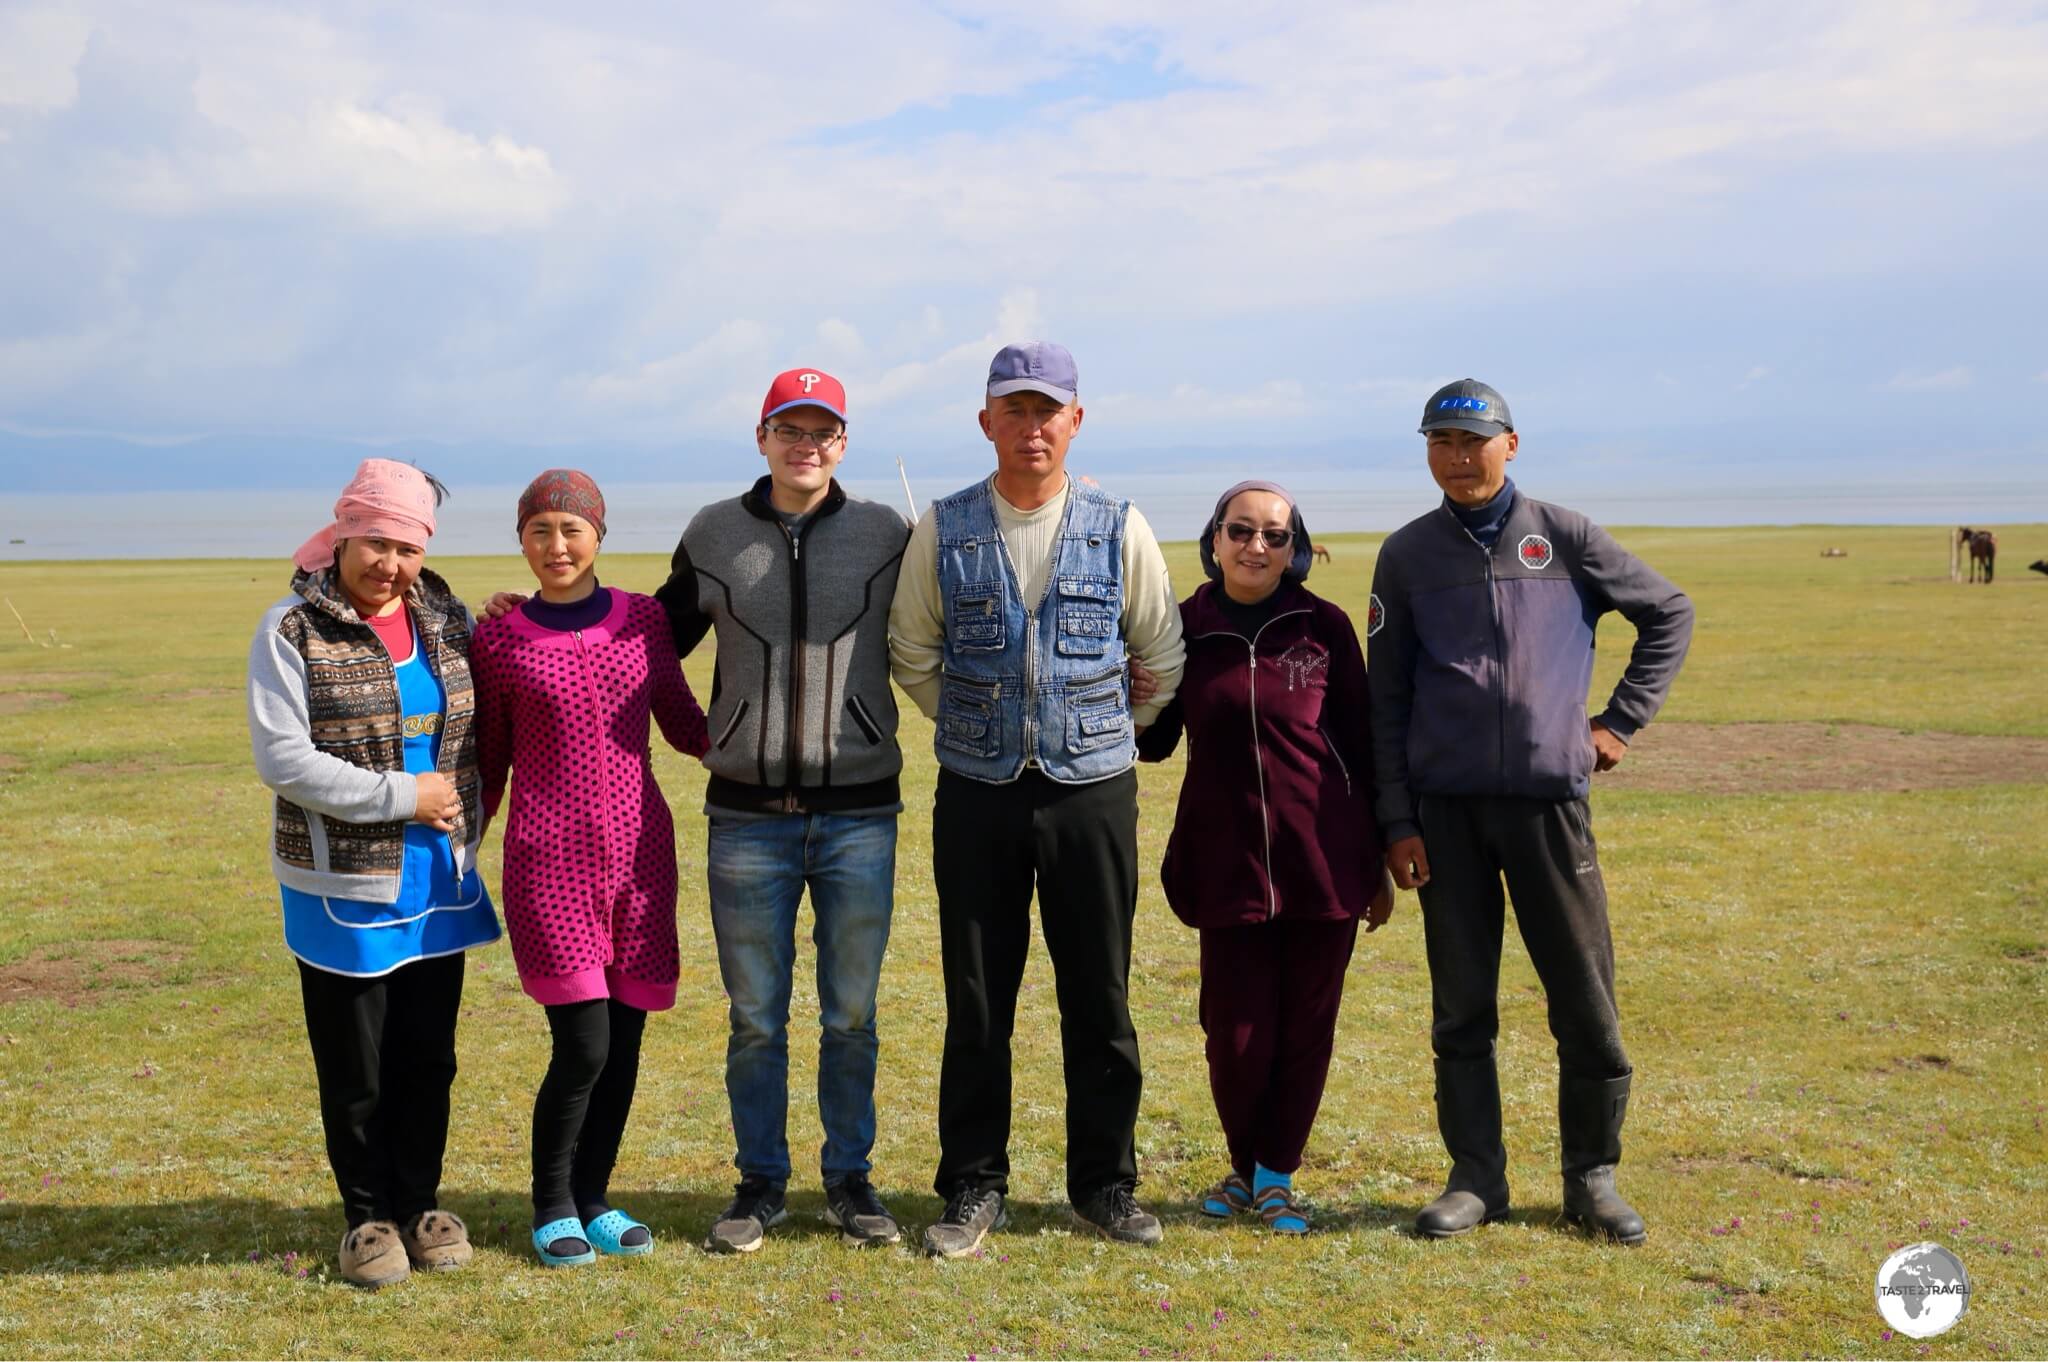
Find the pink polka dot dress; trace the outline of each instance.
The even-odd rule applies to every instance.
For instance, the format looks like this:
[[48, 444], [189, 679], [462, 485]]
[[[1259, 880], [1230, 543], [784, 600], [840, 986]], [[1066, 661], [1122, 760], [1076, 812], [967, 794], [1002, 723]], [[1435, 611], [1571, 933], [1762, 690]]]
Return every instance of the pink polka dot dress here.
[[705, 717], [682, 675], [663, 608], [651, 598], [611, 589], [612, 607], [595, 625], [571, 632], [552, 631], [516, 611], [478, 624], [471, 652], [477, 693], [478, 752], [486, 817], [497, 815], [510, 777], [510, 810], [504, 838], [501, 902], [522, 987], [544, 1005], [610, 998], [650, 1012], [673, 1007], [679, 966], [675, 909], [678, 882], [673, 820], [653, 775], [649, 745], [650, 716], [673, 749], [698, 757], [709, 747]]

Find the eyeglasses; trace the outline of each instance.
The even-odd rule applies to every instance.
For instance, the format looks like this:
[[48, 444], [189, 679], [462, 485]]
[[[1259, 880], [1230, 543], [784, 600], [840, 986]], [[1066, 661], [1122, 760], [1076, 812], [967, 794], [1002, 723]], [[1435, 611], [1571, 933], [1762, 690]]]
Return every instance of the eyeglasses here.
[[1260, 537], [1268, 549], [1279, 550], [1288, 546], [1293, 536], [1291, 529], [1277, 528], [1260, 528], [1240, 522], [1218, 522], [1218, 527], [1224, 531], [1231, 542], [1242, 545], [1250, 543], [1255, 535]]
[[811, 431], [790, 425], [777, 423], [765, 427], [782, 444], [792, 446], [808, 443], [823, 451], [830, 450], [845, 438], [845, 430], [823, 431]]

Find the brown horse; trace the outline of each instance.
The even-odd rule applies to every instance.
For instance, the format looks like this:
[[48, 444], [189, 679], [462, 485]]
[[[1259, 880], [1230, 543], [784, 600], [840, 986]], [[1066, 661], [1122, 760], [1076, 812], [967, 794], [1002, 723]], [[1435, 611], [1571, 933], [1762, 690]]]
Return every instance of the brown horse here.
[[1311, 548], [1313, 560], [1331, 561], [1330, 551], [1326, 546], [1319, 544], [1312, 544]]
[[1987, 530], [1973, 530], [1969, 527], [1960, 527], [1957, 531], [1957, 545], [1967, 548], [1970, 559], [1970, 581], [1974, 583], [1980, 580], [1986, 584], [1993, 582], [1997, 543], [1995, 534]]

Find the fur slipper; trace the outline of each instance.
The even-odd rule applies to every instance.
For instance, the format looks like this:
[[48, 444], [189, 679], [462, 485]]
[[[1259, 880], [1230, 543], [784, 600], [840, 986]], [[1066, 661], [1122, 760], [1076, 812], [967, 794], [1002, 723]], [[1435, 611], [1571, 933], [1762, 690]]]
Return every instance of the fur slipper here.
[[439, 1271], [460, 1268], [471, 1261], [473, 1250], [465, 1224], [458, 1215], [434, 1208], [414, 1217], [401, 1232], [404, 1249], [413, 1267], [425, 1271]]
[[339, 1252], [339, 1264], [342, 1277], [353, 1284], [373, 1290], [405, 1281], [411, 1275], [408, 1257], [397, 1226], [389, 1221], [380, 1220], [367, 1222], [345, 1232]]

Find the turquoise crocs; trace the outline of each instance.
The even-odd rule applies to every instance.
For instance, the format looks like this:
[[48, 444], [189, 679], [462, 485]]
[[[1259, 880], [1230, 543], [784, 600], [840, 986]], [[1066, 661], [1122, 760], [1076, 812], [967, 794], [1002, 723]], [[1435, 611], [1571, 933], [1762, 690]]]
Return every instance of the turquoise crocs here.
[[[654, 1248], [650, 1233], [645, 1225], [623, 1212], [613, 1208], [583, 1225], [584, 1237], [605, 1255], [633, 1256], [650, 1254]], [[627, 1234], [635, 1228], [647, 1232], [640, 1243], [622, 1243]]]
[[532, 1231], [533, 1246], [543, 1265], [552, 1268], [585, 1265], [595, 1261], [596, 1252], [588, 1247], [581, 1254], [559, 1255], [550, 1252], [548, 1245], [560, 1239], [586, 1240], [585, 1227], [575, 1217], [564, 1217]]

